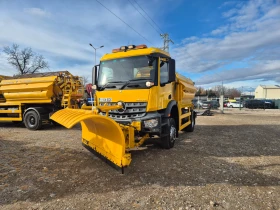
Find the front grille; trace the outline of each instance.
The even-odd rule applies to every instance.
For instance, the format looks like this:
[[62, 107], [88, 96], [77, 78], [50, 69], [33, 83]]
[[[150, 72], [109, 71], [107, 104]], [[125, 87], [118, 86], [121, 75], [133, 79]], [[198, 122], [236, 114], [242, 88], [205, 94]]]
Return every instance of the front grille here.
[[[127, 102], [126, 104], [125, 102], [126, 111], [125, 109], [124, 113], [119, 113], [119, 111], [117, 110], [110, 110], [109, 113], [109, 117], [114, 118], [112, 119], [119, 120], [117, 119], [123, 120], [133, 118], [137, 118], [145, 116], [146, 112], [147, 103], [145, 102]], [[99, 105], [102, 106], [106, 103], [107, 106], [110, 106], [117, 105], [117, 102], [100, 102]], [[105, 115], [106, 114], [105, 112], [101, 112], [101, 115]]]

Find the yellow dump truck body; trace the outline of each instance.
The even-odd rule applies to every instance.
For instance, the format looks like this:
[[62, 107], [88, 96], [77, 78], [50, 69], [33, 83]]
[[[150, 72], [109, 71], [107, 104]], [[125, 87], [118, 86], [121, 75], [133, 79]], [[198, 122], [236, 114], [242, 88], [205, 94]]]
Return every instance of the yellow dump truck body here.
[[185, 130], [192, 132], [194, 128], [196, 114], [193, 109], [192, 99], [194, 98], [196, 89], [192, 80], [183, 76], [175, 72], [175, 62], [168, 53], [160, 49], [142, 45], [135, 47], [123, 47], [103, 56], [101, 59], [99, 71], [96, 66], [93, 73], [93, 87], [95, 90], [94, 98], [95, 102], [94, 106], [83, 106], [82, 108], [88, 110], [82, 113], [80, 110], [73, 110], [67, 109], [59, 111], [52, 116], [52, 119], [69, 128], [76, 123], [81, 122], [82, 128], [82, 142], [84, 146], [99, 153], [118, 166], [122, 167], [130, 165], [131, 159], [131, 151], [140, 149], [147, 139], [156, 140], [164, 148], [169, 149], [173, 147], [179, 131]]
[[0, 90], [7, 102], [35, 103], [49, 103], [56, 99], [60, 98], [65, 93], [71, 91], [73, 97], [81, 97], [83, 94], [81, 87], [82, 87], [81, 83], [78, 77], [75, 77], [65, 70], [64, 72], [59, 72], [39, 74], [29, 75], [20, 76], [2, 80], [0, 84]]
[[[0, 75], [0, 84], [2, 80], [10, 78], [9, 76]], [[4, 102], [5, 100], [2, 94], [1, 89], [0, 91], [0, 103]]]
[[7, 103], [10, 102], [33, 103], [49, 103], [51, 102], [54, 95], [53, 91], [54, 87], [54, 82], [57, 77], [55, 76], [50, 76], [52, 77], [35, 78], [17, 79], [7, 80], [3, 80], [1, 83], [0, 90], [5, 98]]

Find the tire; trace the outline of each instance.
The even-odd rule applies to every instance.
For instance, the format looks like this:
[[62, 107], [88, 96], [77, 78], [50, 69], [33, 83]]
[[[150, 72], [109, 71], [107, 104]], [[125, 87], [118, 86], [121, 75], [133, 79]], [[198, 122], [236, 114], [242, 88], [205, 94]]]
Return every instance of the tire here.
[[39, 115], [33, 110], [29, 111], [24, 115], [24, 123], [27, 129], [32, 130], [39, 130], [42, 126], [42, 121]]
[[233, 108], [232, 104], [230, 107], [231, 108]]
[[166, 129], [164, 133], [162, 133], [166, 135], [163, 137], [162, 138], [162, 144], [161, 144], [163, 148], [168, 149], [173, 148], [175, 143], [176, 136], [177, 130], [175, 120], [173, 118], [169, 118], [168, 120], [168, 124]]
[[193, 132], [194, 131], [195, 123], [195, 118], [193, 110], [191, 113], [191, 124], [187, 126], [184, 130], [184, 131], [189, 132]]

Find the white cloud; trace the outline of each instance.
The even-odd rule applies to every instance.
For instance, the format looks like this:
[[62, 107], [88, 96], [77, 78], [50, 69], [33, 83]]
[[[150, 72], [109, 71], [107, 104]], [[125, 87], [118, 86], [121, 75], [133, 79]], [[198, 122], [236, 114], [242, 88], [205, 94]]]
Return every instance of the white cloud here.
[[62, 68], [56, 68], [51, 71], [65, 71], [65, 70], [70, 72], [73, 75], [85, 76], [86, 77], [91, 81], [92, 71], [92, 67], [94, 66], [89, 64], [85, 65], [76, 64], [72, 64], [70, 65], [66, 65]]
[[220, 9], [224, 7], [229, 6], [236, 4], [236, 1], [226, 1], [228, 2], [224, 2], [219, 8]]
[[[111, 0], [102, 3], [110, 9], [137, 31], [149, 40], [152, 44], [149, 43], [95, 1], [83, 2], [72, 1], [70, 5], [60, 1], [54, 1], [50, 4], [46, 4], [42, 3], [42, 8], [38, 8], [27, 2], [23, 4], [16, 4], [10, 3], [0, 8], [0, 27], [6, 30], [1, 30], [0, 37], [0, 49], [4, 46], [10, 45], [17, 42], [21, 48], [26, 47], [31, 47], [33, 51], [42, 54], [50, 64], [50, 69], [57, 69], [61, 66], [69, 67], [77, 65], [82, 68], [87, 65], [92, 64], [88, 70], [91, 75], [91, 70], [94, 60], [94, 50], [88, 45], [91, 43], [95, 46], [105, 45], [103, 49], [97, 49], [96, 55], [98, 61], [103, 54], [110, 52], [114, 48], [124, 45], [131, 44], [144, 44], [156, 46], [162, 45], [162, 40], [155, 30], [150, 26], [130, 4], [125, 4]], [[149, 7], [144, 7], [145, 3], [140, 3], [151, 17], [158, 22], [154, 17], [155, 11], [153, 7], [153, 12], [149, 11]], [[0, 59], [0, 71], [5, 71], [3, 64], [8, 62], [4, 59]], [[156, 2], [149, 2], [150, 5]], [[37, 18], [39, 17], [48, 17], [46, 18]]]
[[182, 40], [182, 43], [186, 43], [190, 42], [197, 41], [199, 38], [195, 36], [190, 36], [192, 37], [188, 37]]
[[1, 66], [0, 71], [0, 75], [11, 76], [17, 73], [10, 64], [8, 64], [7, 60], [7, 56], [5, 56], [1, 51], [0, 56], [0, 62]]
[[196, 84], [200, 85], [203, 84], [210, 84], [219, 81], [226, 81], [231, 82], [243, 80], [254, 80], [259, 79], [264, 81], [268, 80], [272, 80], [276, 76], [280, 76], [280, 60], [276, 60], [274, 61], [267, 61], [264, 63], [259, 63], [247, 68], [243, 68], [233, 69], [221, 72], [217, 74], [208, 75], [203, 77], [197, 81], [196, 80]]
[[[270, 75], [280, 72], [280, 68], [279, 64], [280, 52], [277, 47], [280, 47], [280, 12], [280, 4], [274, 4], [270, 1], [248, 1], [246, 4], [242, 4], [239, 9], [232, 8], [223, 16], [227, 17], [228, 23], [217, 28], [204, 38], [188, 39], [187, 37], [188, 42], [183, 42], [181, 46], [174, 49], [173, 53], [177, 61], [177, 66], [181, 71], [198, 73], [221, 69], [228, 69], [230, 70], [221, 73], [223, 80], [228, 82], [235, 81], [258, 79], [275, 79]], [[221, 80], [220, 76], [209, 76], [201, 77], [198, 81], [199, 84], [210, 84]], [[249, 66], [247, 69], [239, 68], [229, 69], [228, 64], [234, 67], [235, 62], [242, 62]]]
[[275, 76], [274, 81], [280, 83], [280, 75], [276, 77]]
[[222, 26], [224, 27], [219, 27], [219, 28], [212, 31], [211, 30], [211, 35], [217, 35], [225, 33], [228, 29], [228, 26]]
[[236, 14], [238, 11], [235, 7], [234, 9], [232, 9], [228, 11], [223, 13], [222, 16], [226, 18], [228, 18]]
[[24, 11], [25, 12], [32, 15], [36, 16], [45, 17], [50, 17], [50, 13], [47, 12], [39, 8], [25, 8]]
[[54, 31], [50, 31], [39, 27], [38, 28], [28, 25], [22, 25], [19, 21], [8, 18], [5, 21], [5, 23], [0, 20], [0, 26], [8, 23], [9, 27], [2, 31], [0, 35], [0, 39], [2, 43], [12, 42], [15, 43], [19, 43], [22, 45], [29, 46], [32, 48], [51, 54], [61, 57], [75, 58], [76, 59], [86, 60], [90, 59], [90, 55], [86, 52], [83, 46], [73, 40], [69, 37], [65, 37], [61, 36]]

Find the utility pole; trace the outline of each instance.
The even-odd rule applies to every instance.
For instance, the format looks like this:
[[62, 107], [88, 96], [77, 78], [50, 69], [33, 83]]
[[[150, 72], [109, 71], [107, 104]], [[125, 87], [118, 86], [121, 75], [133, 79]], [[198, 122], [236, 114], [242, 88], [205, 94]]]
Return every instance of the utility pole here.
[[[105, 47], [103, 45], [97, 48], [95, 47], [90, 43], [89, 44], [95, 51], [95, 57], [94, 55], [95, 59], [95, 64], [94, 64], [96, 67], [96, 50]], [[93, 111], [93, 106], [95, 103], [94, 99], [93, 101], [93, 95], [95, 94], [95, 90], [93, 94], [93, 89], [91, 88], [90, 96], [91, 96], [92, 109]], [[92, 79], [92, 85], [94, 81], [93, 80], [93, 76]]]
[[223, 80], [222, 81], [222, 88], [220, 98], [220, 111], [223, 115], [224, 111], [224, 106], [223, 108], [224, 102], [224, 93]]
[[170, 39], [169, 38], [169, 34], [165, 33], [164, 34], [160, 34], [160, 35], [164, 40], [164, 45], [163, 50], [166, 50], [164, 51], [169, 52], [169, 42], [173, 43], [174, 45], [174, 42]]
[[241, 110], [241, 102], [243, 89], [243, 86], [241, 86], [242, 89], [240, 95], [239, 106], [239, 110]]

